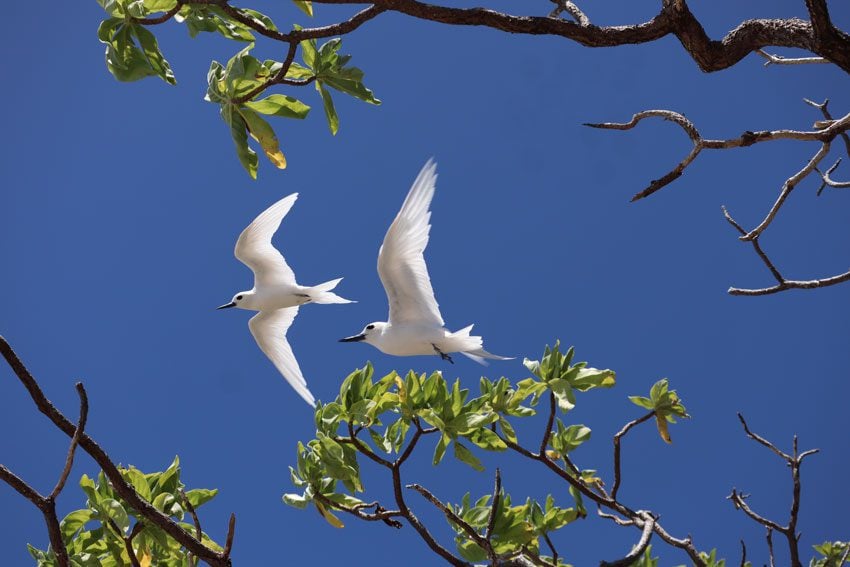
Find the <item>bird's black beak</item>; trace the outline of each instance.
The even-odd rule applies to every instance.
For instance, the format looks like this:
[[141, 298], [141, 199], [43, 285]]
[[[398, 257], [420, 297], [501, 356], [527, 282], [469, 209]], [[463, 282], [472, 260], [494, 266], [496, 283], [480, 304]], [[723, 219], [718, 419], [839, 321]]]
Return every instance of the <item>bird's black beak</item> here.
[[236, 305], [236, 303], [235, 302], [231, 302], [220, 306], [216, 308], [217, 310], [235, 307]]
[[356, 335], [340, 339], [339, 338], [339, 342], [357, 342], [362, 341], [366, 338], [365, 334], [358, 334], [360, 335]]

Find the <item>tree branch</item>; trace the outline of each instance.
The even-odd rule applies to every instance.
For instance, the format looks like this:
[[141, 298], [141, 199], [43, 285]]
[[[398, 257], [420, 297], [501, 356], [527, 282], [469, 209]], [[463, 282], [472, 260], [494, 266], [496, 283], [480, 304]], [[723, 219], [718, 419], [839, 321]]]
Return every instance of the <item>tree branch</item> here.
[[792, 65], [815, 64], [827, 64], [831, 63], [829, 60], [823, 57], [814, 57], [788, 58], [778, 55], [768, 53], [761, 49], [759, 49], [755, 52], [766, 59], [764, 66], [766, 67], [773, 64], [780, 65]]
[[[560, 36], [577, 42], [587, 47], [609, 47], [652, 42], [671, 34], [676, 36], [684, 48], [703, 71], [712, 72], [728, 68], [753, 51], [769, 46], [801, 48], [828, 59], [850, 73], [850, 37], [830, 26], [832, 34], [816, 34], [812, 23], [794, 18], [784, 19], [754, 19], [745, 21], [729, 32], [720, 40], [712, 40], [689, 8], [685, 0], [663, 0], [660, 12], [649, 21], [633, 25], [600, 27], [588, 24], [571, 22], [548, 16], [517, 16], [482, 8], [459, 8], [430, 4], [416, 0], [314, 0], [326, 4], [361, 4], [368, 3], [424, 20], [453, 25], [488, 27], [511, 33]], [[818, 26], [823, 22], [818, 13]]]
[[78, 382], [75, 386], [80, 400], [80, 416], [73, 436], [68, 451], [64, 468], [57, 483], [48, 498], [55, 500], [64, 487], [71, 470], [73, 464], [76, 447], [78, 446], [80, 438], [83, 433], [87, 419], [88, 411], [88, 398], [82, 382]]
[[641, 537], [639, 541], [625, 557], [611, 562], [602, 561], [600, 564], [601, 567], [627, 567], [633, 564], [645, 551], [651, 539], [655, 524], [655, 519], [649, 514], [645, 512], [639, 512], [642, 518], [643, 524]]
[[[158, 510], [150, 503], [140, 497], [136, 492], [123, 478], [119, 470], [102, 448], [84, 432], [80, 432], [78, 445], [95, 460], [109, 480], [116, 492], [135, 510], [146, 519], [159, 527], [180, 544], [213, 567], [230, 567], [231, 563], [227, 553], [220, 554], [207, 547], [183, 529], [173, 520]], [[71, 422], [46, 398], [39, 385], [17, 356], [6, 340], [0, 335], [0, 352], [28, 392], [39, 411], [49, 418], [56, 426], [72, 439], [77, 431], [77, 427]], [[61, 546], [61, 535], [56, 521], [56, 532]], [[51, 545], [55, 545], [51, 531]], [[55, 509], [52, 514], [55, 520]]]
[[633, 427], [650, 419], [656, 414], [654, 410], [647, 414], [628, 423], [617, 433], [613, 436], [614, 451], [613, 455], [614, 463], [614, 479], [611, 494], [611, 498], [616, 500], [618, 491], [621, 483], [621, 459], [620, 448], [621, 438], [625, 436]]
[[744, 500], [748, 497], [734, 489], [728, 498], [732, 501], [736, 508], [743, 510], [747, 516], [768, 529], [767, 535], [771, 558], [771, 564], [773, 564], [773, 552], [771, 535], [772, 531], [778, 531], [785, 536], [789, 547], [790, 559], [792, 567], [802, 567], [799, 554], [799, 535], [796, 530], [799, 512], [801, 487], [800, 476], [800, 466], [805, 458], [818, 452], [818, 449], [813, 449], [799, 453], [798, 448], [798, 441], [795, 435], [793, 439], [793, 454], [788, 454], [780, 450], [771, 442], [751, 431], [741, 413], [737, 414], [748, 437], [769, 449], [785, 461], [791, 469], [793, 486], [792, 501], [788, 524], [783, 526], [754, 512]]
[[406, 488], [414, 490], [418, 492], [442, 512], [447, 518], [451, 522], [458, 526], [478, 545], [486, 551], [492, 562], [496, 562], [496, 555], [488, 539], [482, 536], [471, 526], [446, 506], [429, 491], [418, 484], [411, 484], [406, 486]]

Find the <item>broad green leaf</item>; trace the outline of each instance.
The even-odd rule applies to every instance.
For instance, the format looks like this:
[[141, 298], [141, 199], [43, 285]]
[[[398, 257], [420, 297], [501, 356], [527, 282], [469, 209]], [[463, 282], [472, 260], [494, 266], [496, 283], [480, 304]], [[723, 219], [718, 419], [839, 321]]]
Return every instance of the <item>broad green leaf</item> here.
[[95, 512], [90, 509], [82, 509], [71, 512], [64, 517], [60, 524], [60, 530], [64, 540], [67, 545], [75, 534], [79, 530], [89, 521], [95, 516]]
[[176, 80], [168, 62], [165, 59], [159, 49], [155, 36], [142, 26], [138, 25], [132, 27], [133, 32], [138, 40], [144, 54], [152, 70], [165, 81], [172, 85], [176, 84]]
[[654, 405], [651, 399], [641, 396], [629, 396], [629, 400], [636, 405], [643, 408], [650, 410], [654, 410]]
[[186, 492], [186, 497], [190, 503], [194, 508], [198, 508], [200, 506], [213, 499], [218, 494], [218, 489], [193, 489]]
[[267, 29], [273, 31], [278, 31], [277, 27], [271, 19], [271, 18], [264, 14], [258, 11], [252, 9], [244, 8], [240, 8], [241, 12], [251, 17], [263, 25]]
[[672, 442], [669, 432], [667, 420], [663, 416], [657, 415], [655, 417], [658, 431], [661, 437], [667, 444], [671, 444]]
[[166, 12], [174, 8], [177, 4], [177, 0], [143, 0], [144, 6], [149, 12]]
[[303, 119], [309, 114], [310, 107], [296, 99], [292, 97], [279, 94], [273, 94], [263, 99], [246, 102], [245, 105], [255, 111], [264, 114], [290, 118]]
[[223, 109], [222, 114], [229, 116], [225, 120], [229, 124], [233, 140], [236, 147], [237, 155], [241, 164], [253, 179], [257, 178], [258, 160], [257, 154], [249, 147], [247, 142], [248, 136], [247, 129], [247, 125], [242, 117], [239, 113], [232, 110], [232, 105], [226, 105]]

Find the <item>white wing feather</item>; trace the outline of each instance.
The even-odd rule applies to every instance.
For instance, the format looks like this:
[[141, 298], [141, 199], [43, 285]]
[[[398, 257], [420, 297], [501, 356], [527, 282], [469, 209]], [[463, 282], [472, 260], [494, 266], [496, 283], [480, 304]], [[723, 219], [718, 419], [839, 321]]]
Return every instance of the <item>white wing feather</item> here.
[[430, 159], [417, 176], [399, 212], [387, 232], [380, 250], [378, 260], [378, 272], [388, 298], [389, 306], [389, 323], [413, 322], [429, 324], [444, 325], [430, 280], [423, 254], [429, 239], [430, 204], [434, 194], [437, 176], [435, 163]]
[[270, 311], [262, 311], [249, 320], [249, 328], [258, 345], [287, 381], [308, 404], [315, 407], [315, 400], [308, 388], [297, 361], [286, 338], [286, 332], [291, 325], [298, 312], [298, 306]]
[[298, 196], [296, 192], [275, 203], [259, 215], [240, 235], [236, 244], [234, 253], [237, 259], [244, 263], [254, 272], [255, 280], [255, 287], [296, 283], [294, 272], [290, 268], [281, 254], [271, 243], [272, 237], [279, 227], [282, 220], [292, 207]]

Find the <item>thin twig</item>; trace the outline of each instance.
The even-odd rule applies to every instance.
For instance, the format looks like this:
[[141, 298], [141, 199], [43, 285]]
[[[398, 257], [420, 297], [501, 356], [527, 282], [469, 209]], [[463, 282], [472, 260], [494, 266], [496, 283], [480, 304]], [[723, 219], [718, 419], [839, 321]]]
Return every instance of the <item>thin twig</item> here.
[[[817, 103], [809, 99], [803, 98], [804, 102], [820, 110], [825, 120], [830, 121], [835, 121], [828, 108], [829, 99], [825, 99], [823, 103]], [[845, 131], [840, 134], [844, 142], [848, 156], [850, 156], [850, 135]]]
[[495, 553], [490, 543], [486, 538], [481, 536], [472, 526], [461, 518], [429, 491], [420, 485], [415, 483], [406, 486], [406, 488], [414, 490], [419, 493], [441, 511], [447, 518], [451, 522], [459, 527], [478, 545], [487, 552], [491, 560], [495, 562], [496, 558]]
[[82, 382], [78, 382], [75, 386], [80, 400], [80, 414], [74, 435], [72, 438], [67, 454], [64, 468], [53, 490], [48, 497], [55, 500], [64, 487], [71, 470], [74, 459], [75, 451], [86, 424], [88, 412], [88, 398]]
[[236, 517], [234, 513], [231, 513], [228, 524], [228, 528], [226, 537], [226, 541], [223, 552], [223, 556], [229, 559], [232, 549], [235, 533], [236, 521]]
[[773, 64], [780, 65], [793, 65], [816, 64], [827, 64], [831, 62], [824, 57], [813, 57], [789, 58], [782, 56], [768, 53], [761, 49], [759, 49], [755, 52], [766, 59], [764, 66], [766, 67]]
[[747, 559], [747, 550], [745, 542], [742, 538], [740, 541], [742, 550], [741, 554], [741, 558], [740, 567], [746, 567]]
[[831, 173], [840, 165], [842, 158], [838, 158], [836, 162], [825, 172], [821, 172], [818, 168], [814, 168], [822, 178], [822, 183], [817, 192], [817, 196], [820, 196], [826, 186], [839, 189], [842, 188], [850, 188], [850, 181], [843, 182], [834, 180], [830, 177]]
[[[387, 510], [380, 506], [379, 502], [365, 503], [354, 507], [350, 507], [334, 502], [318, 491], [314, 491], [313, 497], [328, 507], [354, 515], [358, 518], [367, 521], [381, 521], [392, 527], [398, 529], [402, 527], [402, 524], [392, 518], [401, 517], [405, 515], [399, 510]], [[364, 508], [375, 507], [375, 513], [364, 512]]]
[[766, 536], [767, 544], [769, 552], [769, 567], [775, 567], [774, 553], [772, 535], [773, 530], [768, 526], [766, 529]]
[[495, 477], [493, 493], [490, 512], [487, 526], [485, 534], [485, 538], [490, 541], [495, 527], [501, 495], [501, 478], [500, 469], [497, 467], [495, 471]]
[[614, 452], [613, 456], [614, 464], [614, 480], [611, 493], [611, 498], [616, 500], [621, 481], [621, 438], [625, 436], [633, 427], [650, 419], [656, 414], [654, 410], [647, 414], [628, 423], [617, 433], [613, 436]]

